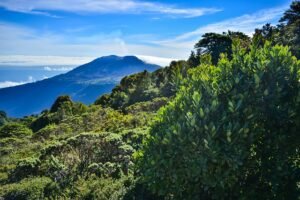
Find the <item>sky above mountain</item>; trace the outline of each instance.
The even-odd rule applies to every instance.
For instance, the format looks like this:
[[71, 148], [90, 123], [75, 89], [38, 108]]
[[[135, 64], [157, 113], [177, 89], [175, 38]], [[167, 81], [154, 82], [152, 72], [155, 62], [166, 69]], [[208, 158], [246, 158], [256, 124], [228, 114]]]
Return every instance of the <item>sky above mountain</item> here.
[[139, 0], [0, 0], [0, 64], [29, 65], [63, 64], [70, 65], [79, 65], [97, 57], [113, 54], [122, 55], [136, 55], [149, 62], [165, 65], [172, 59], [186, 59], [196, 41], [200, 39], [201, 35], [206, 32], [221, 32], [229, 30], [236, 31], [241, 31], [251, 35], [254, 29], [263, 25], [268, 22], [275, 24], [291, 2], [291, 0], [254, 0], [250, 1], [230, 0], [216, 0], [212, 1], [204, 0], [157, 0], [153, 1]]

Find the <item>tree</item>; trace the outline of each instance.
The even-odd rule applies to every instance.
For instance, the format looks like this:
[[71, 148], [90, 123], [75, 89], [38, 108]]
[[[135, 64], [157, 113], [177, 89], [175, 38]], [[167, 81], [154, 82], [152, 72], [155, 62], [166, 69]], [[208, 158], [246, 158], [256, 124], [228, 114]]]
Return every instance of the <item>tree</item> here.
[[[238, 32], [232, 31], [229, 30], [227, 34], [230, 38], [232, 41], [233, 44], [235, 42], [233, 41], [238, 41], [240, 46], [243, 48], [248, 49], [251, 43], [250, 37], [242, 32], [236, 31]], [[231, 45], [230, 49], [232, 47]]]
[[278, 42], [278, 37], [277, 39], [278, 31], [279, 31], [277, 27], [273, 26], [269, 23], [268, 23], [265, 25], [260, 29], [255, 29], [255, 32], [253, 36], [253, 40], [261, 47], [264, 46], [265, 42], [268, 41], [272, 42], [272, 44], [274, 44]]
[[292, 53], [299, 59], [300, 57], [300, 0], [295, 0], [297, 1], [293, 1], [290, 7], [284, 14], [282, 18], [280, 19], [281, 25], [279, 25], [280, 31], [280, 37], [281, 43], [285, 45], [289, 45], [291, 48]]
[[105, 107], [105, 106], [109, 105], [110, 99], [110, 95], [108, 94], [104, 94], [102, 95], [96, 100], [94, 104], [97, 105], [101, 105]]
[[295, 23], [299, 23], [300, 15], [300, 1], [298, 0], [294, 0], [290, 6], [290, 10], [289, 8], [286, 12], [285, 10], [284, 16], [280, 19], [280, 22], [286, 23], [286, 25], [291, 25]]
[[226, 34], [211, 33], [207, 33], [203, 35], [201, 40], [197, 43], [196, 42], [195, 49], [196, 49], [198, 54], [200, 55], [205, 54], [211, 54], [213, 63], [217, 63], [220, 55], [222, 53], [227, 53], [227, 55], [231, 55], [231, 49], [232, 41], [228, 35]]
[[3, 124], [7, 123], [8, 119], [7, 120], [7, 115], [4, 111], [0, 111], [0, 126], [5, 125]]
[[197, 67], [200, 63], [200, 61], [199, 56], [196, 55], [194, 51], [192, 51], [188, 60], [189, 61], [187, 61], [190, 67]]
[[238, 40], [242, 41], [243, 45], [248, 47], [248, 46], [250, 42], [250, 38], [247, 35], [243, 34], [245, 33], [228, 31], [227, 33], [217, 34], [219, 33], [206, 33], [203, 35], [201, 40], [197, 43], [196, 42], [195, 48], [197, 51], [197, 55], [210, 54], [211, 54], [213, 64], [217, 64], [220, 54], [223, 53], [227, 54], [228, 57], [231, 58], [232, 50], [232, 46], [233, 40]]
[[56, 112], [57, 112], [59, 108], [63, 106], [64, 104], [68, 104], [68, 105], [72, 106], [73, 103], [70, 97], [71, 96], [64, 95], [66, 96], [60, 96], [56, 99], [54, 103], [51, 107], [50, 111], [51, 113]]
[[160, 112], [155, 124], [151, 127], [150, 136], [138, 157], [138, 163], [142, 179], [154, 193], [174, 199], [298, 199], [299, 166], [300, 94], [300, 62], [292, 56], [287, 47], [279, 46], [271, 47], [268, 41], [262, 49], [252, 48], [248, 54], [245, 50], [237, 47], [233, 48], [232, 61], [222, 55], [217, 67], [204, 64], [190, 71], [189, 76], [174, 100]]

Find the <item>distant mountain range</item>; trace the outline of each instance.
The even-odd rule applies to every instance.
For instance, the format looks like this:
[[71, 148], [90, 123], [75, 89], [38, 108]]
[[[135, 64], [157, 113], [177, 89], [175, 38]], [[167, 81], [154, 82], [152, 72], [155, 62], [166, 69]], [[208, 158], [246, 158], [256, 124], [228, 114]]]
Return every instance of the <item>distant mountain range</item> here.
[[16, 117], [21, 117], [27, 115], [36, 114], [40, 112], [44, 109], [49, 108], [57, 97], [61, 95], [70, 95], [74, 101], [80, 101], [87, 104], [94, 102], [99, 95], [110, 92], [113, 87], [119, 82], [121, 78], [127, 75], [143, 71], [143, 70], [154, 71], [160, 67], [157, 65], [147, 63], [134, 56], [129, 56], [121, 57], [112, 55], [114, 56], [107, 56], [96, 59], [89, 63], [80, 66], [64, 74], [58, 75], [51, 78], [18, 86], [0, 89], [0, 109], [6, 112], [9, 116]]

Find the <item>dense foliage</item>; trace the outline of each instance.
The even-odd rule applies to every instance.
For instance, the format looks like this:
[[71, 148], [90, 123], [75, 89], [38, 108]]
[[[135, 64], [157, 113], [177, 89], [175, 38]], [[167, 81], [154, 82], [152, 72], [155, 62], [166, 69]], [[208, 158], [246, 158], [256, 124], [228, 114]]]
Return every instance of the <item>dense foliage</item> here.
[[33, 133], [32, 132], [29, 128], [22, 124], [11, 122], [13, 123], [10, 123], [6, 124], [1, 127], [0, 128], [0, 138], [15, 137], [20, 137], [29, 136]]
[[177, 90], [178, 82], [181, 78], [186, 76], [188, 69], [191, 68], [186, 61], [172, 61], [170, 66], [156, 70], [155, 72], [150, 73], [146, 71], [136, 74], [124, 77], [121, 81], [120, 84], [113, 89], [111, 94], [104, 95], [99, 98], [95, 103], [97, 105], [101, 105], [105, 107], [111, 107], [117, 109], [124, 109], [129, 106], [139, 102], [144, 102], [153, 100], [155, 98], [163, 98], [161, 97], [169, 98], [175, 95]]
[[300, 1], [292, 1], [290, 9], [286, 11], [277, 26], [267, 24], [260, 29], [256, 29], [252, 38], [240, 32], [212, 33], [204, 34], [195, 47], [187, 61], [172, 61], [169, 66], [150, 72], [146, 71], [124, 77], [111, 93], [100, 96], [93, 105], [88, 106], [78, 102], [73, 102], [69, 96], [58, 97], [51, 107], [39, 114], [17, 119], [8, 118], [4, 112], [0, 110], [0, 199], [122, 199], [126, 200], [199, 199], [299, 199], [300, 193], [299, 127], [300, 123], [300, 84], [299, 39]]
[[55, 101], [50, 111], [45, 110], [40, 115], [28, 117], [18, 120], [14, 119], [10, 122], [0, 127], [0, 184], [4, 187], [0, 187], [0, 197], [7, 199], [57, 199], [61, 198], [74, 199], [131, 199], [135, 196], [151, 199], [152, 195], [141, 185], [137, 184], [134, 175], [134, 166], [133, 153], [141, 148], [142, 142], [147, 135], [149, 126], [156, 111], [167, 102], [167, 98], [159, 98], [134, 104], [127, 108], [125, 113], [113, 109], [109, 107], [105, 108], [96, 105], [88, 106], [74, 102], [68, 97], [62, 96]]
[[232, 61], [223, 56], [216, 67], [208, 65], [202, 65], [195, 69], [190, 71], [189, 77], [178, 93], [175, 100], [162, 110], [155, 124], [151, 130], [151, 137], [147, 142], [140, 163], [144, 181], [151, 187], [154, 192], [177, 199], [253, 199], [257, 198], [266, 199], [296, 199], [299, 191], [297, 184], [300, 180], [298, 174], [299, 170], [300, 90], [300, 62], [293, 57], [286, 47], [277, 46], [272, 47], [267, 43], [261, 50], [253, 46], [248, 54], [241, 48], [234, 48]]
[[280, 42], [285, 45], [289, 45], [294, 55], [298, 57], [299, 60], [300, 56], [300, 0], [295, 0], [297, 1], [293, 1], [289, 9], [285, 12], [283, 17], [280, 20], [281, 24], [279, 26], [280, 33], [280, 37], [278, 42]]

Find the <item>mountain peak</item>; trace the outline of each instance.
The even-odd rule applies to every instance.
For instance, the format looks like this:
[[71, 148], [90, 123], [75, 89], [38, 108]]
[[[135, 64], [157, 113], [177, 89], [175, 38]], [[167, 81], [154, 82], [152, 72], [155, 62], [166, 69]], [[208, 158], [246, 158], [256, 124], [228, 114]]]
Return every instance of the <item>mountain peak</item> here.
[[135, 56], [122, 56], [124, 57], [113, 55], [105, 56], [96, 59], [86, 64], [80, 66], [67, 73], [64, 77], [71, 78], [76, 78], [80, 77], [86, 79], [96, 78], [96, 77], [100, 78], [113, 76], [120, 77], [131, 74], [146, 70], [152, 72], [159, 68], [161, 66], [146, 63]]
[[145, 63], [142, 60], [137, 57], [133, 55], [123, 56], [111, 55], [107, 55], [109, 56], [104, 56], [94, 59], [96, 60], [90, 61], [92, 62], [97, 61], [95, 62], [102, 61], [129, 61], [134, 62]]
[[145, 62], [138, 58], [139, 57], [133, 56], [125, 56], [124, 55], [123, 60], [131, 61], [132, 62], [145, 63]]

